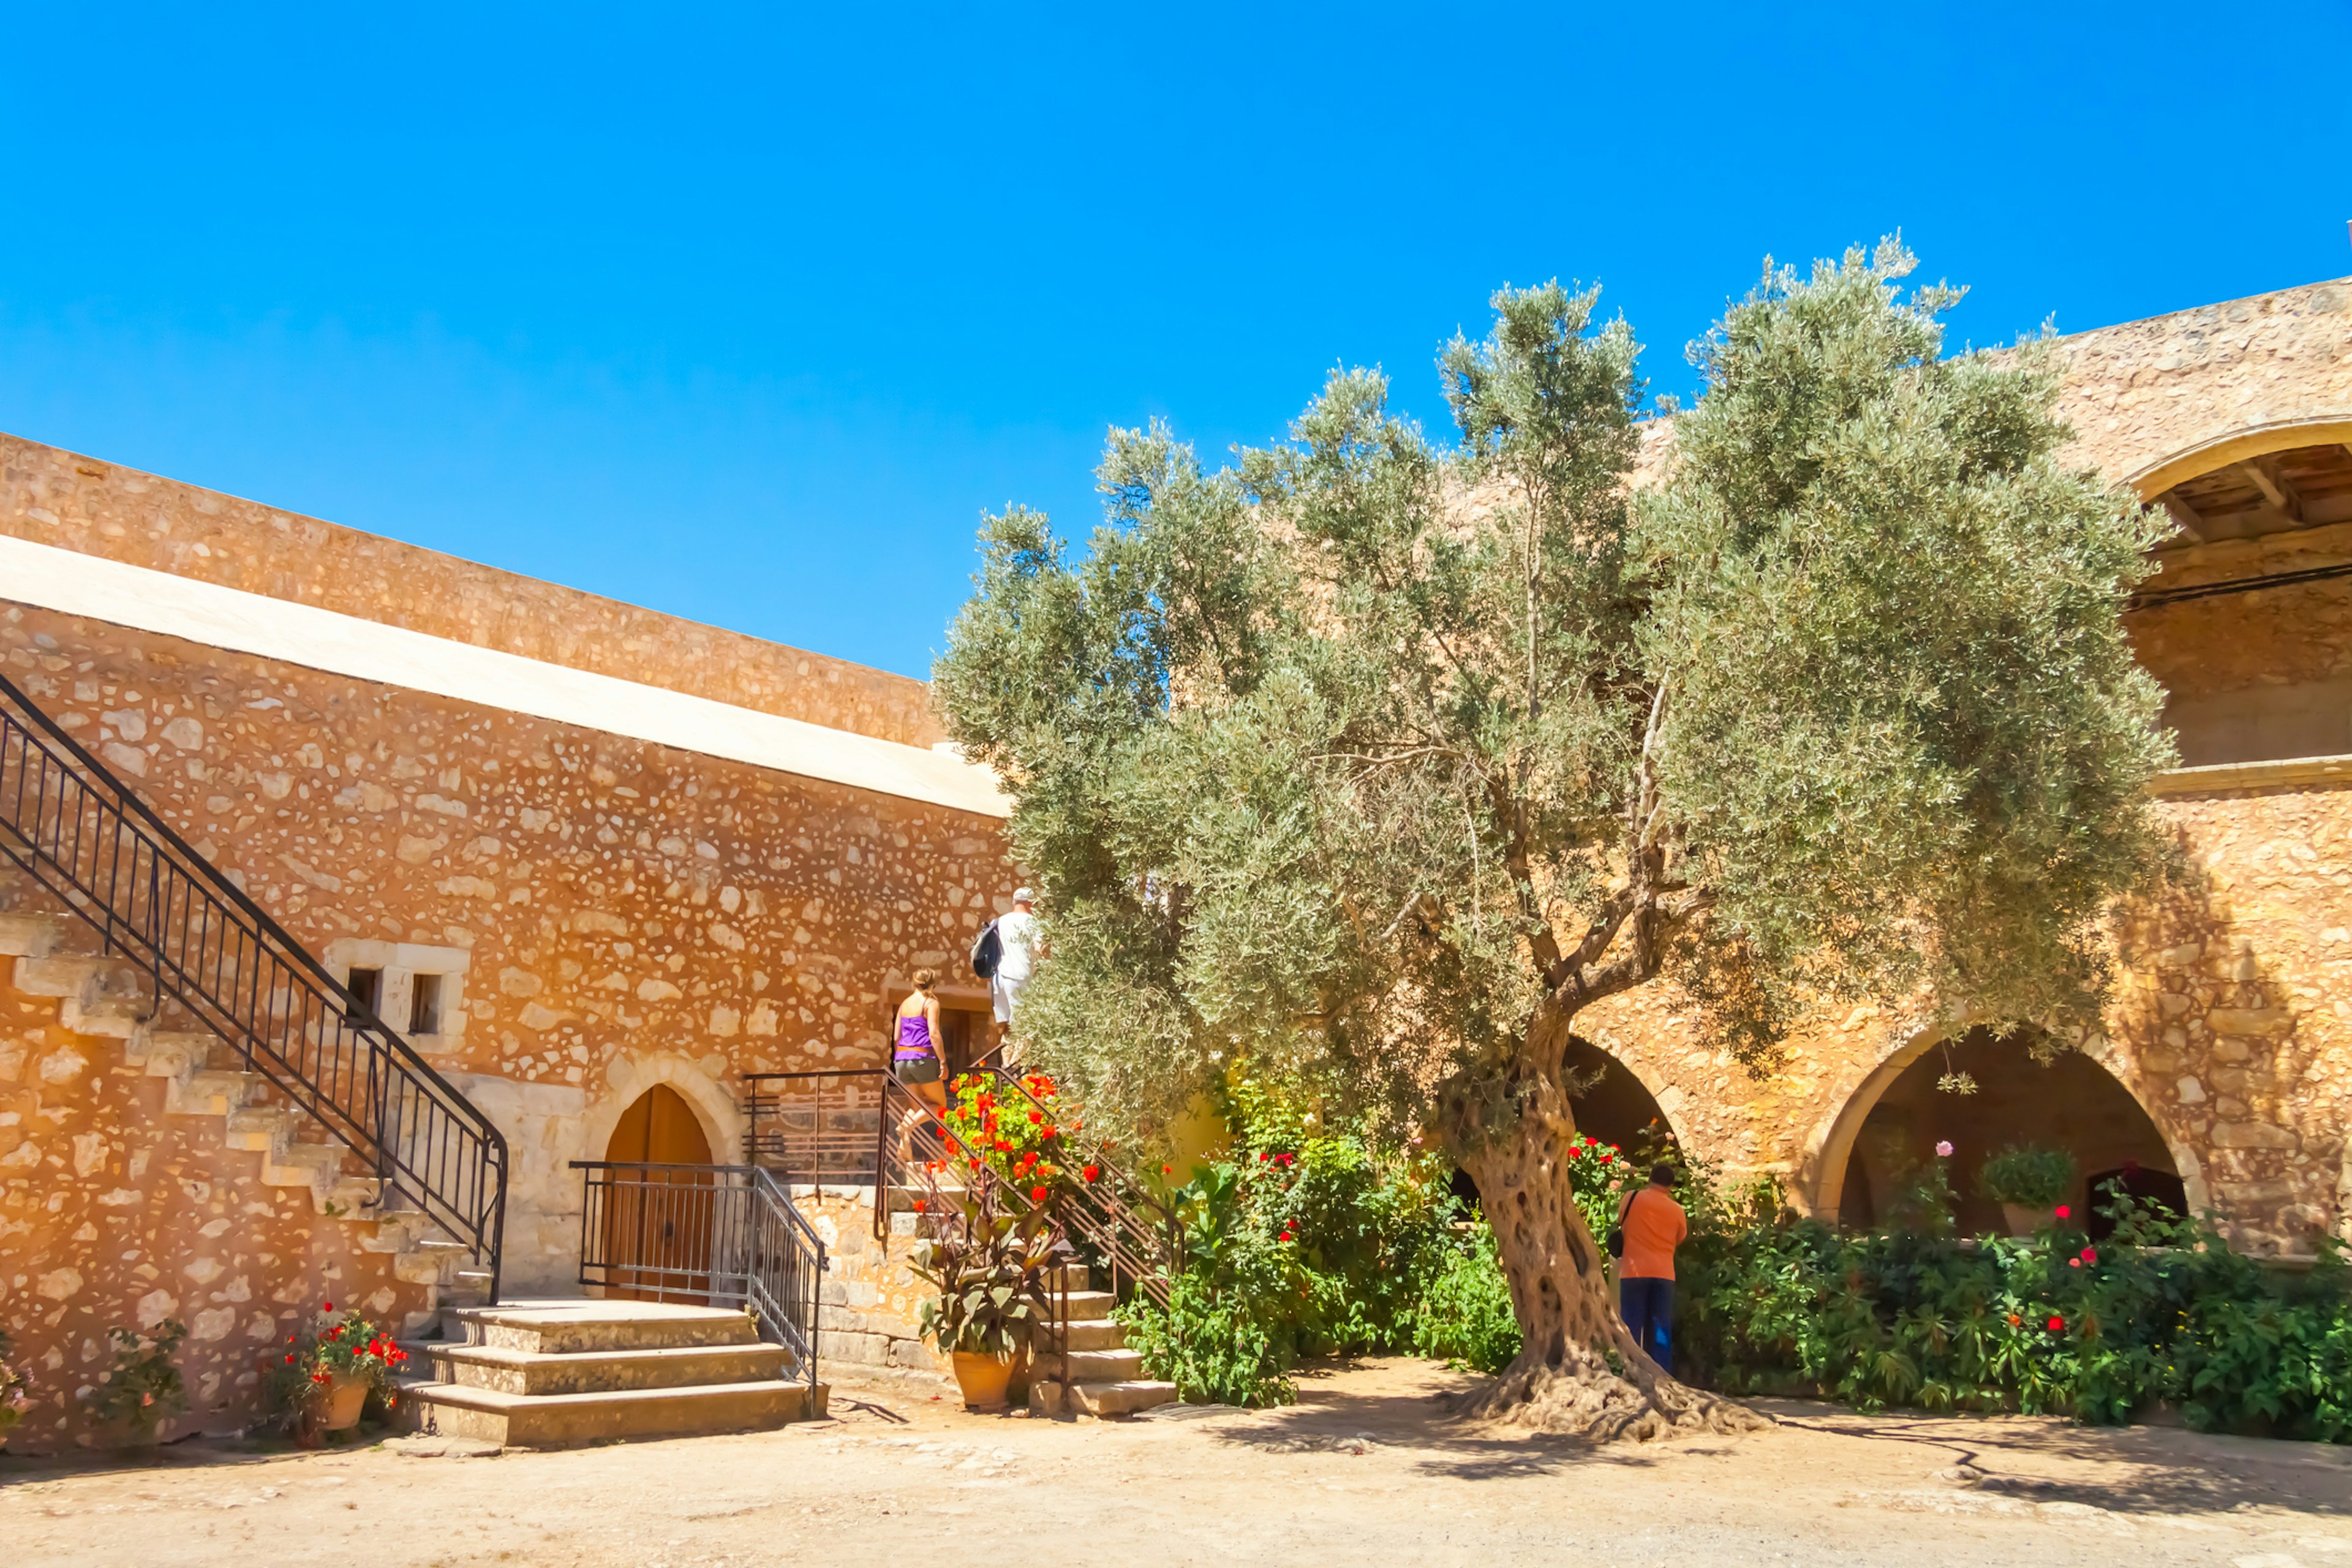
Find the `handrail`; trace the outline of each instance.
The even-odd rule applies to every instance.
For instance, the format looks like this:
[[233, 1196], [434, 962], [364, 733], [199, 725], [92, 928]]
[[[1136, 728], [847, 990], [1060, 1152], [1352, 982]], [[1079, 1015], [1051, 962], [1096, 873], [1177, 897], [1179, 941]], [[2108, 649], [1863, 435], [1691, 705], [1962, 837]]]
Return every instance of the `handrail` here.
[[509, 1164], [507, 1144], [496, 1127], [299, 942], [14, 684], [0, 676], [0, 850], [118, 951], [148, 968], [158, 1011], [168, 994], [310, 1119], [367, 1162], [378, 1184], [376, 1205], [394, 1191], [469, 1249], [488, 1273], [490, 1302], [498, 1300]]
[[761, 1333], [790, 1351], [801, 1373], [813, 1387], [816, 1382], [820, 1282], [826, 1268], [824, 1243], [768, 1171], [753, 1165], [711, 1165], [641, 1162], [572, 1161], [583, 1180], [580, 1283], [667, 1299], [672, 1295], [698, 1297], [709, 1304], [751, 1307]]

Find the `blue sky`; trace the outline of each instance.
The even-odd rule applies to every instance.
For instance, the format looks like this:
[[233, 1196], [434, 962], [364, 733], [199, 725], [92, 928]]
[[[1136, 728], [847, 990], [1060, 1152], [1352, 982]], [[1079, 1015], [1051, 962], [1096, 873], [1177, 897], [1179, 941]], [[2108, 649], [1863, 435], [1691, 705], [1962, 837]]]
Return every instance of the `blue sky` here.
[[1, 115], [13, 219], [0, 250], [0, 429], [754, 634], [922, 675], [967, 584], [979, 516], [1018, 500], [1082, 534], [1097, 515], [1088, 475], [1105, 427], [1163, 415], [1206, 452], [1276, 437], [1335, 362], [1386, 365], [1408, 410], [1442, 424], [1432, 356], [1503, 281], [1597, 279], [1634, 324], [1656, 390], [1689, 390], [1682, 350], [1772, 256], [1800, 262], [1900, 227], [1935, 274], [1972, 285], [1957, 326], [1975, 342], [2004, 341], [2050, 317], [2071, 331], [2352, 272], [2352, 125], [2333, 86], [2352, 49], [2352, 0], [2246, 5], [1744, 5], [938, 8], [642, 7], [45, 7], [16, 14]]

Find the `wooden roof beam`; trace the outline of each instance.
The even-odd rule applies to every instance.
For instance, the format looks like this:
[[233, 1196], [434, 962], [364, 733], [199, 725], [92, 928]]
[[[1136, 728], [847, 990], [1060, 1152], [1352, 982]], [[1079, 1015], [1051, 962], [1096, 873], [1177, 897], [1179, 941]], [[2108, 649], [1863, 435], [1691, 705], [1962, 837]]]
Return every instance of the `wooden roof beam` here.
[[2201, 543], [2207, 541], [2207, 527], [2204, 518], [2175, 489], [2164, 493], [2159, 499], [2179, 529], [2190, 542]]
[[2303, 502], [2299, 494], [2271, 458], [2262, 457], [2239, 463], [2236, 467], [2275, 510], [2294, 524], [2300, 525], [2304, 522]]

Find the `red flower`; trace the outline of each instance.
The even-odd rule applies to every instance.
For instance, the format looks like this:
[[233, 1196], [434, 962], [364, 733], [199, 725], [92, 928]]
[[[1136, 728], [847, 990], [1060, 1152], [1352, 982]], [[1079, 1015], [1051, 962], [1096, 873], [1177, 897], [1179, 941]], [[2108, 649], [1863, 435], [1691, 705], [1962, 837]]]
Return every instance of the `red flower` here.
[[313, 1373], [311, 1381], [315, 1383], [326, 1383], [331, 1381], [330, 1374], [323, 1371], [320, 1371]]
[[321, 1311], [325, 1312], [331, 1312], [334, 1310], [331, 1301], [322, 1302]]
[[2095, 1248], [2086, 1247], [2081, 1256], [2084, 1261], [2094, 1264], [2097, 1263], [2097, 1255]]
[[284, 1356], [284, 1361], [286, 1364], [293, 1364], [297, 1358], [294, 1354], [289, 1353]]
[[1041, 1202], [1045, 1201], [1048, 1195], [1048, 1189], [1042, 1185], [1033, 1187], [1030, 1194], [1033, 1201]]
[[2022, 1321], [2021, 1314], [2012, 1312], [2007, 1315], [2007, 1321], [2011, 1327], [2021, 1326]]
[[1042, 1137], [1051, 1139], [1057, 1136], [1057, 1130], [1053, 1124], [1046, 1124], [1042, 1130]]
[[1042, 1123], [1043, 1118], [1041, 1111], [1032, 1110], [1027, 1114], [1028, 1121], [1033, 1124]]
[[2078, 1258], [2074, 1259], [2069, 1259], [2069, 1267], [2078, 1268], [2082, 1267], [2082, 1259]]
[[1293, 1232], [1286, 1227], [1280, 1234], [1279, 1239], [1286, 1243], [1291, 1242], [1295, 1239]]
[[2069, 1205], [2060, 1205], [2054, 1208], [2054, 1216], [2059, 1219], [2065, 1219], [2071, 1216], [2071, 1209]]
[[927, 1211], [927, 1199], [915, 1199], [912, 1205], [915, 1212], [922, 1213]]
[[1172, 1174], [1172, 1165], [1163, 1163], [1160, 1169], [1163, 1175]]
[[1085, 1180], [1089, 1183], [1093, 1183], [1098, 1179], [1100, 1172], [1099, 1166], [1095, 1164], [1087, 1164], [1083, 1169], [1082, 1173]]
[[1265, 1163], [1271, 1158], [1270, 1154], [1262, 1151], [1259, 1155], [1259, 1159], [1261, 1163]]
[[2064, 1322], [2062, 1317], [2053, 1314], [2048, 1321], [2047, 1327], [2049, 1331], [2055, 1332], [2063, 1331]]
[[1584, 1152], [1583, 1146], [1572, 1146], [1568, 1152], [1568, 1156], [1572, 1159], [1580, 1157]]
[[1598, 1157], [1601, 1163], [1610, 1163], [1613, 1158], [1615, 1151], [1612, 1149], [1602, 1149], [1600, 1152]]

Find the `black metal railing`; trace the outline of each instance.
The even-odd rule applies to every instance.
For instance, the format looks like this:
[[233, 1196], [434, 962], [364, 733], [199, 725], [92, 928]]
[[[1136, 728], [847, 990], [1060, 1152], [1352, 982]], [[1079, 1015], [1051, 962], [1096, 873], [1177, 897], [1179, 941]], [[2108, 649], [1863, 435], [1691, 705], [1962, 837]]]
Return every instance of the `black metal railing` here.
[[509, 1163], [506, 1143], [495, 1126], [291, 936], [13, 684], [0, 677], [0, 852], [101, 936], [106, 949], [146, 968], [153, 989], [148, 1003], [159, 1012], [167, 998], [234, 1049], [244, 1065], [363, 1161], [378, 1184], [376, 1206], [396, 1194], [471, 1250], [497, 1301]]
[[[787, 1184], [871, 1185], [876, 1235], [887, 1236], [894, 1194], [903, 1197], [919, 1186], [926, 1163], [943, 1162], [958, 1181], [999, 1184], [1008, 1207], [1021, 1213], [1034, 1205], [1028, 1188], [1000, 1181], [984, 1159], [976, 1172], [938, 1114], [885, 1068], [745, 1074], [746, 1158]], [[1055, 1218], [1117, 1296], [1139, 1289], [1163, 1308], [1182, 1255], [1181, 1227], [1173, 1210], [1104, 1152], [1085, 1155], [1097, 1178], [1059, 1184], [1048, 1190]], [[1012, 1072], [980, 1068], [973, 1075], [1019, 1114], [1055, 1115]]]
[[797, 1374], [814, 1385], [820, 1282], [825, 1268], [824, 1245], [772, 1173], [756, 1166], [623, 1162], [572, 1162], [583, 1179], [580, 1283], [601, 1287], [605, 1295], [752, 1309], [761, 1332], [791, 1352]]

